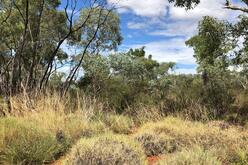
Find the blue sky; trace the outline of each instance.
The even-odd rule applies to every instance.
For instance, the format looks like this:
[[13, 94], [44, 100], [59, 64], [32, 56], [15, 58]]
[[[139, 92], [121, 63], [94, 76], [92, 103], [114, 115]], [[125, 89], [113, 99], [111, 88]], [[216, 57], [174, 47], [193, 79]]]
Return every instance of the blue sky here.
[[[118, 11], [121, 21], [121, 28], [124, 39], [122, 44], [119, 48], [119, 51], [125, 51], [131, 48], [137, 48], [145, 46], [147, 54], [152, 54], [154, 59], [158, 60], [160, 62], [167, 62], [172, 61], [177, 63], [177, 73], [196, 73], [196, 63], [193, 57], [194, 53], [192, 49], [185, 46], [185, 41], [195, 34], [196, 34], [198, 21], [205, 15], [213, 16], [217, 18], [232, 21], [241, 13], [224, 9], [222, 8], [225, 3], [225, 0], [202, 0], [200, 5], [193, 10], [187, 11], [185, 9], [173, 7], [173, 4], [169, 4], [167, 0], [106, 0], [110, 4], [118, 4]], [[232, 3], [240, 3], [236, 0]]]

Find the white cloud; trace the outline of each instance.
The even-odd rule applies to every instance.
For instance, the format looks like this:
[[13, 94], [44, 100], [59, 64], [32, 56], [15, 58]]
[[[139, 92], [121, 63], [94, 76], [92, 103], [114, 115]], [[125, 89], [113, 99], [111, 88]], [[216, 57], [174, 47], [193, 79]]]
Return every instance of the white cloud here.
[[194, 53], [192, 49], [186, 47], [184, 43], [185, 39], [181, 38], [171, 38], [173, 39], [158, 41], [152, 42], [140, 45], [133, 45], [129, 47], [135, 48], [139, 48], [143, 46], [145, 46], [145, 49], [147, 53], [153, 55], [153, 59], [154, 59], [160, 62], [169, 62], [169, 61], [178, 63], [189, 64], [195, 64], [195, 60], [193, 56]]
[[182, 19], [198, 20], [201, 18], [206, 15], [213, 16], [222, 19], [229, 18], [231, 14], [232, 16], [233, 11], [225, 9], [223, 9], [223, 7], [226, 2], [226, 0], [201, 0], [201, 3], [192, 10], [187, 10], [187, 11], [183, 8], [178, 7], [174, 7], [174, 3], [168, 3], [168, 0], [107, 0], [108, 3], [116, 5], [121, 13], [130, 11], [139, 16], [152, 17], [156, 17], [165, 16], [168, 10], [171, 19], [177, 20]]
[[163, 30], [157, 30], [149, 32], [150, 35], [161, 36], [183, 36], [187, 37], [192, 36], [197, 32], [197, 22], [187, 21], [173, 21], [175, 22], [170, 22], [166, 24], [164, 24]]
[[[224, 6], [226, 2], [226, 0], [201, 0], [201, 3], [193, 9], [192, 10], [188, 10], [186, 11], [185, 9], [177, 7], [175, 7], [171, 4], [169, 8], [169, 11], [170, 19], [175, 20], [180, 20], [199, 21], [204, 16], [211, 16], [220, 19], [226, 19], [230, 21], [231, 21], [235, 20], [238, 15], [242, 12], [225, 9], [224, 10]], [[241, 5], [241, 3], [236, 4], [239, 5]]]
[[137, 15], [142, 16], [151, 17], [165, 15], [167, 11], [166, 10], [166, 6], [168, 6], [168, 1], [166, 0], [107, 0], [108, 3], [113, 4], [117, 4], [118, 7], [125, 8], [131, 11]]
[[139, 23], [135, 22], [128, 22], [127, 26], [128, 26], [129, 29], [142, 29], [146, 27], [147, 25], [145, 23], [137, 22]]

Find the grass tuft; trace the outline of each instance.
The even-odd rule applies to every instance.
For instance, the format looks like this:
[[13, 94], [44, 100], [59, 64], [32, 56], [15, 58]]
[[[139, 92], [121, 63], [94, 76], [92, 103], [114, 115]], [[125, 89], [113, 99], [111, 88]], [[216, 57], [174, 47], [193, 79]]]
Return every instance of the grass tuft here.
[[20, 120], [16, 118], [5, 118], [0, 120], [0, 162], [4, 163], [17, 164], [39, 164], [53, 160], [59, 153], [63, 151], [66, 144], [62, 142], [58, 142], [55, 136], [47, 131], [43, 129], [36, 127], [33, 123]]
[[184, 150], [180, 152], [173, 154], [162, 160], [157, 164], [159, 165], [222, 165], [221, 161], [214, 155], [214, 152], [203, 150], [202, 148], [196, 147], [190, 150]]
[[141, 147], [141, 146], [134, 141], [130, 140], [128, 137], [119, 135], [108, 134], [108, 135], [86, 139], [82, 139], [74, 146], [65, 163], [66, 164], [70, 163], [74, 165], [79, 165], [83, 164], [92, 165], [121, 165], [125, 164], [134, 165], [145, 165], [146, 161], [145, 156]]

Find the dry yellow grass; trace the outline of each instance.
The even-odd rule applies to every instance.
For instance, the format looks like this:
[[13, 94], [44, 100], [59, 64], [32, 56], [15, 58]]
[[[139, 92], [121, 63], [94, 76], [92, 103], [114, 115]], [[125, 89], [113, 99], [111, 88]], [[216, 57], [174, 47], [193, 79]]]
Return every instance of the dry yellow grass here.
[[[194, 122], [175, 117], [169, 117], [163, 118], [156, 108], [147, 109], [149, 107], [136, 107], [131, 113], [131, 110], [124, 115], [109, 115], [114, 113], [104, 112], [104, 105], [95, 100], [77, 94], [73, 97], [69, 96], [61, 99], [58, 94], [54, 93], [43, 95], [33, 95], [32, 97], [24, 94], [10, 98], [11, 112], [4, 118], [0, 118], [0, 123], [6, 120], [11, 120], [13, 126], [17, 126], [21, 122], [24, 127], [12, 127], [15, 129], [10, 129], [11, 127], [2, 126], [0, 130], [0, 148], [11, 148], [14, 152], [8, 152], [10, 157], [15, 157], [15, 149], [26, 154], [24, 157], [32, 156], [31, 152], [27, 151], [30, 155], [24, 152], [26, 149], [21, 150], [22, 147], [17, 140], [19, 138], [9, 138], [14, 142], [8, 143], [5, 138], [12, 135], [6, 134], [6, 129], [12, 130], [18, 133], [22, 132], [21, 129], [28, 130], [29, 125], [35, 125], [35, 129], [39, 132], [37, 138], [33, 132], [22, 134], [23, 146], [29, 146], [33, 153], [39, 153], [38, 150], [46, 149], [49, 143], [47, 139], [53, 139], [53, 144], [56, 148], [59, 144], [59, 152], [64, 152], [83, 137], [84, 144], [92, 140], [96, 142], [101, 136], [115, 136], [120, 133], [129, 134], [125, 144], [133, 143], [133, 141], [139, 142], [143, 147], [143, 152], [148, 156], [156, 156], [164, 153], [166, 158], [171, 155], [180, 158], [184, 161], [190, 155], [195, 156], [197, 160], [201, 154], [194, 154], [198, 151], [209, 156], [209, 162], [213, 160], [211, 156], [213, 152], [217, 160], [224, 164], [230, 164], [235, 163], [244, 164], [248, 164], [248, 133], [247, 129], [241, 127], [233, 126], [227, 123], [219, 121], [206, 122]], [[54, 159], [54, 152], [47, 155], [34, 156], [40, 161]], [[32, 137], [39, 139], [45, 145], [36, 144], [32, 142]], [[104, 153], [104, 149], [96, 145], [99, 154]], [[192, 146], [196, 146], [200, 150], [188, 150]], [[124, 152], [120, 147], [116, 152]], [[116, 148], [110, 147], [111, 152]], [[156, 116], [151, 116], [153, 111]], [[136, 125], [142, 125], [139, 129]], [[0, 162], [2, 158], [0, 150]], [[28, 144], [33, 144], [34, 148]], [[115, 139], [108, 138], [110, 141]], [[91, 148], [93, 152], [96, 150]], [[167, 161], [175, 161], [171, 159]], [[105, 160], [105, 157], [100, 158]]]
[[148, 123], [143, 126], [133, 137], [140, 137], [144, 136], [148, 133], [158, 137], [166, 137], [165, 144], [169, 144], [173, 143], [176, 151], [180, 151], [186, 148], [190, 148], [192, 146], [197, 146], [201, 147], [205, 149], [210, 149], [214, 148], [218, 151], [218, 156], [221, 161], [228, 164], [235, 161], [239, 155], [239, 151], [247, 153], [248, 139], [248, 134], [247, 130], [244, 130], [240, 128], [232, 126], [225, 127], [223, 128], [222, 124], [216, 124], [210, 123], [206, 124], [198, 122], [192, 122], [179, 119], [180, 118], [166, 117], [163, 121], [152, 123]]
[[106, 134], [101, 136], [88, 139], [83, 138], [74, 146], [64, 162], [64, 164], [80, 165], [84, 164], [91, 165], [127, 165], [146, 165], [146, 158], [144, 152], [139, 144], [134, 141], [127, 136], [121, 135], [110, 134]]

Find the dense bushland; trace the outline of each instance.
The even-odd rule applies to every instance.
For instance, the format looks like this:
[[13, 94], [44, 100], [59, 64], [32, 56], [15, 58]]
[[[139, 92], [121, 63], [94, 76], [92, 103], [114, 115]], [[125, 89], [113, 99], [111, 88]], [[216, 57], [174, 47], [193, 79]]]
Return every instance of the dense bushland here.
[[[152, 55], [146, 53], [145, 47], [118, 52], [116, 51], [122, 40], [119, 17], [115, 5], [111, 5], [105, 0], [90, 0], [82, 5], [76, 0], [61, 1], [57, 0], [0, 0], [0, 164], [87, 164], [91, 165], [138, 164], [151, 164], [150, 157], [160, 161], [152, 163], [181, 165], [188, 164], [196, 165], [243, 164], [248, 164], [248, 80], [247, 71], [248, 33], [247, 0], [242, 0], [243, 6], [237, 6], [226, 0], [225, 9], [236, 10], [244, 13], [231, 22], [207, 16], [203, 17], [198, 26], [198, 32], [192, 37], [186, 41], [186, 45], [193, 48], [197, 66], [197, 74], [176, 74], [177, 63], [171, 62], [161, 62], [154, 60]], [[168, 0], [178, 7], [184, 7], [188, 10], [199, 4], [201, 0]], [[77, 51], [72, 55], [66, 51], [66, 46]], [[69, 67], [68, 73], [59, 70]]]

